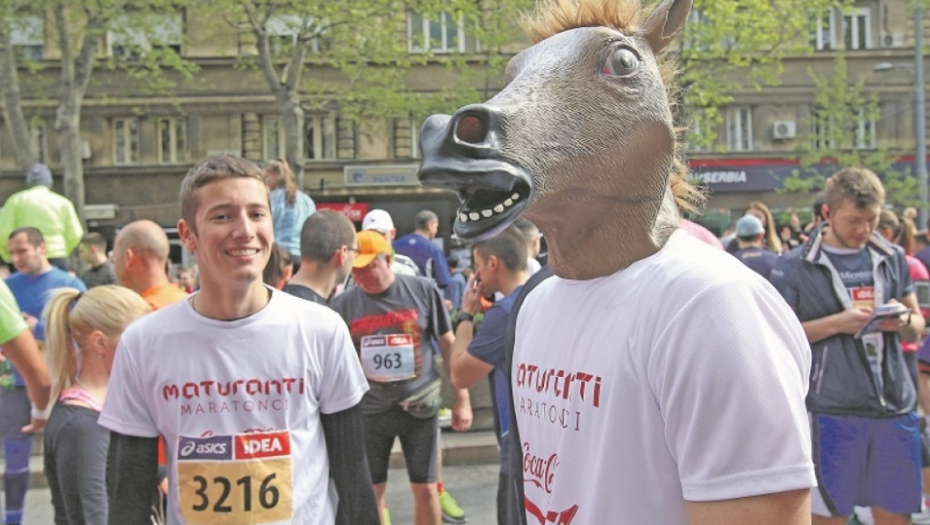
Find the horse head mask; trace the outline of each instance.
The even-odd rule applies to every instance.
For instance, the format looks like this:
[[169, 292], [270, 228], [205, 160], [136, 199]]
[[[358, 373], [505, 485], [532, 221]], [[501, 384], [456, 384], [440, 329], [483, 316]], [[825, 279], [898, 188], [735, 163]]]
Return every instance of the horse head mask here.
[[[552, 255], [559, 255], [558, 238], [584, 239], [590, 223], [606, 220], [619, 223], [619, 245], [647, 244], [657, 251], [678, 225], [678, 209], [695, 197], [695, 190], [687, 183], [683, 166], [676, 158], [677, 146], [666, 82], [673, 69], [657, 57], [680, 30], [690, 13], [691, 0], [665, 0], [644, 17], [638, 0], [547, 0], [527, 22], [528, 33], [536, 44], [513, 57], [506, 68], [504, 89], [486, 103], [463, 106], [453, 115], [433, 115], [424, 123], [421, 134], [422, 165], [419, 174], [422, 185], [455, 190], [461, 201], [453, 229], [462, 238], [481, 238], [497, 234], [523, 213], [543, 230], [549, 240]], [[560, 272], [555, 260], [550, 259], [555, 271]]]

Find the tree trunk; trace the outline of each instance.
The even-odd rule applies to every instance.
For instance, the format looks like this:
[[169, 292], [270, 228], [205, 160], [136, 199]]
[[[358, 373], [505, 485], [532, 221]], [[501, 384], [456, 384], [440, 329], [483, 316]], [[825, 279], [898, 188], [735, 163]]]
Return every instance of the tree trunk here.
[[85, 190], [81, 152], [80, 125], [82, 103], [94, 65], [94, 56], [107, 22], [102, 12], [89, 14], [77, 55], [72, 48], [70, 28], [63, 3], [58, 3], [54, 10], [58, 42], [61, 52], [61, 82], [55, 127], [59, 131], [61, 139], [61, 162], [64, 173], [65, 196], [71, 200], [81, 221], [85, 223]]
[[304, 190], [304, 176], [303, 163], [305, 154], [303, 144], [304, 112], [295, 93], [290, 90], [286, 91], [282, 88], [281, 93], [277, 95], [279, 110], [282, 116], [285, 133], [285, 150], [287, 160], [295, 174], [298, 188]]
[[61, 143], [61, 163], [64, 173], [64, 194], [73, 204], [82, 222], [84, 222], [85, 190], [81, 152], [81, 141], [79, 132], [81, 107], [80, 101], [72, 98], [63, 102], [59, 108], [58, 121], [58, 127]]
[[36, 160], [32, 146], [31, 130], [22, 109], [17, 68], [8, 25], [0, 21], [0, 98], [3, 104], [7, 129], [13, 138], [17, 167], [24, 173]]

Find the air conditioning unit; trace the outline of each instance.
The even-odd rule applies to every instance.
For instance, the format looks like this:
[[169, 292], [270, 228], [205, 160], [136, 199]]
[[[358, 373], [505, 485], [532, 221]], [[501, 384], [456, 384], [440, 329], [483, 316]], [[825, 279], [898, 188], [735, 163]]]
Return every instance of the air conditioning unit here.
[[793, 139], [796, 135], [796, 122], [793, 120], [779, 120], [773, 122], [773, 139], [780, 140]]
[[904, 44], [904, 35], [900, 32], [882, 32], [880, 35], [880, 44], [882, 48], [901, 48]]

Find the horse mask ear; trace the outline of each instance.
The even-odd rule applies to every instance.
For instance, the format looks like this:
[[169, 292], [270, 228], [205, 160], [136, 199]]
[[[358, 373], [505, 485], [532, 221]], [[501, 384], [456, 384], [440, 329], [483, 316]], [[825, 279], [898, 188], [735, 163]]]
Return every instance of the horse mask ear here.
[[641, 35], [651, 46], [653, 53], [657, 54], [671, 42], [687, 21], [692, 5], [692, 0], [664, 0], [661, 4], [648, 18], [643, 25]]

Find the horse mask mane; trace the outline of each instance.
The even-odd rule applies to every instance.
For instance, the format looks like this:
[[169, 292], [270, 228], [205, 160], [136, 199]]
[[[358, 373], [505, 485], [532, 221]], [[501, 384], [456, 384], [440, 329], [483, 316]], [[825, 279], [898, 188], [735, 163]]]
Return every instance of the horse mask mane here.
[[433, 115], [426, 120], [421, 131], [422, 165], [418, 176], [424, 186], [456, 190], [461, 202], [453, 228], [456, 234], [465, 239], [485, 238], [500, 232], [522, 213], [539, 226], [549, 240], [551, 265], [556, 274], [580, 279], [601, 276], [602, 268], [571, 267], [572, 258], [580, 253], [609, 250], [607, 267], [617, 270], [660, 249], [679, 223], [679, 209], [694, 209], [702, 196], [686, 181], [687, 169], [678, 159], [678, 149], [667, 85], [674, 69], [660, 54], [682, 27], [690, 12], [691, 0], [665, 0], [646, 15], [637, 0], [547, 0], [524, 23], [534, 45], [514, 56], [506, 67], [503, 90], [485, 103], [464, 106], [452, 115]]

